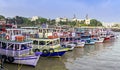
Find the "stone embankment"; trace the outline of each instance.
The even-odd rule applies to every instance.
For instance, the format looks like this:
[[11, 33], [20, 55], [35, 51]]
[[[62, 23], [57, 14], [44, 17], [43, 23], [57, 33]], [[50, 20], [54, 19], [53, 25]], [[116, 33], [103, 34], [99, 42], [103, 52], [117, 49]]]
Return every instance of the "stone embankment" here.
[[112, 31], [116, 32], [120, 32], [120, 28], [111, 28]]

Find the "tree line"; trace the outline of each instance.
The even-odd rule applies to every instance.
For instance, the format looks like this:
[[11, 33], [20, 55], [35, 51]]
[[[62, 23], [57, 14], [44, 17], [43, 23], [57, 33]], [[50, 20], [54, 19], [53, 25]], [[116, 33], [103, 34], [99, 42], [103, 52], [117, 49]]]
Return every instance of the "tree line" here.
[[85, 20], [79, 21], [75, 20], [77, 21], [69, 21], [67, 18], [66, 21], [61, 21], [57, 23], [56, 24], [56, 20], [54, 19], [49, 19], [41, 17], [40, 17], [34, 21], [31, 21], [31, 19], [26, 17], [18, 16], [16, 16], [12, 18], [9, 17], [5, 18], [4, 16], [0, 15], [0, 20], [5, 20], [6, 22], [7, 23], [16, 24], [20, 26], [37, 26], [43, 24], [43, 23], [47, 23], [49, 25], [68, 25], [72, 27], [76, 26], [80, 27], [78, 26], [103, 26], [101, 22], [95, 19], [91, 19], [90, 22], [90, 24], [85, 24]]

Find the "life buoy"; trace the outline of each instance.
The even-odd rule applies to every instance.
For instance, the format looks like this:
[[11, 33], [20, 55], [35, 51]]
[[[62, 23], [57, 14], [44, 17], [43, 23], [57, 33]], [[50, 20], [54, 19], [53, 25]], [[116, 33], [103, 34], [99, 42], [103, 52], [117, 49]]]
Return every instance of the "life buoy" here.
[[6, 34], [5, 39], [9, 40], [11, 38], [7, 35]]
[[36, 52], [40, 52], [40, 50], [38, 49], [33, 50]]
[[48, 54], [50, 52], [46, 49], [45, 49], [41, 52], [44, 54]]
[[50, 48], [49, 51], [50, 53], [54, 53], [54, 49], [52, 48]]
[[12, 63], [12, 61], [13, 63], [15, 59], [13, 58], [15, 57], [8, 57], [8, 62]]
[[57, 33], [54, 33], [53, 36], [58, 36]]

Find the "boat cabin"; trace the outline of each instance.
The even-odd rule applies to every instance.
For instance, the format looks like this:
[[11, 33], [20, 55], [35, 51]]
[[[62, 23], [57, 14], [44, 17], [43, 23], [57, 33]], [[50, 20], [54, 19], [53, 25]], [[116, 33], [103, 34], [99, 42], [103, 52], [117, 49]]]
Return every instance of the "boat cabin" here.
[[31, 43], [32, 45], [32, 41], [27, 39], [26, 37], [22, 35], [22, 30], [24, 29], [5, 29], [8, 31], [5, 33], [0, 35], [0, 53], [1, 55], [12, 56], [21, 56], [29, 53], [32, 47]]
[[56, 39], [32, 39], [33, 41], [33, 48], [36, 49], [36, 48], [39, 49], [45, 49], [56, 48], [60, 47], [60, 39], [58, 38], [54, 38]]

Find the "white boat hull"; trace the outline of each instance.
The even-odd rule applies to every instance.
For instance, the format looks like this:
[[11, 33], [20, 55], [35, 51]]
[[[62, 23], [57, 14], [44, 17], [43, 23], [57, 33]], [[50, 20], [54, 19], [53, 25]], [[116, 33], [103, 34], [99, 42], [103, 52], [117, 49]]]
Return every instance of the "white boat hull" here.
[[[68, 43], [67, 48], [69, 48], [69, 51], [71, 51], [75, 48], [75, 44], [69, 44]], [[70, 46], [72, 47], [69, 47]]]
[[100, 38], [94, 42], [98, 43], [103, 43], [104, 39], [105, 38]]
[[36, 66], [39, 59], [40, 55], [37, 56], [34, 55], [32, 56], [19, 57], [14, 57], [15, 59], [13, 63], [21, 64], [33, 66]]
[[85, 46], [85, 42], [77, 42], [76, 48], [77, 46], [77, 48], [80, 47], [84, 47]]

